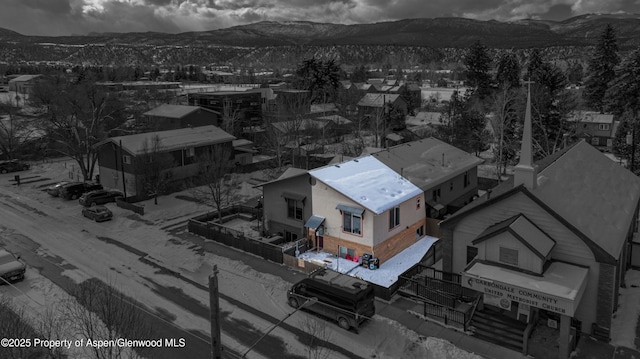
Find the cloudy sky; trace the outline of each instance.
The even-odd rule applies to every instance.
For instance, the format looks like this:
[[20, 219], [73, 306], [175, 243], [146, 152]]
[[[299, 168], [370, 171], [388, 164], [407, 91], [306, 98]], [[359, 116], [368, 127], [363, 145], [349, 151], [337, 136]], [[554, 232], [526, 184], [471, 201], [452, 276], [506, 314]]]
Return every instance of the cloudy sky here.
[[640, 0], [3, 0], [0, 12], [0, 27], [16, 31], [26, 35], [47, 35], [56, 36], [97, 32], [136, 32], [153, 31], [173, 33], [192, 31], [204, 31], [267, 20], [277, 21], [300, 20], [348, 24], [365, 23], [421, 17], [428, 18], [450, 16], [457, 16], [485, 20], [510, 20], [528, 17], [555, 20], [562, 20], [572, 16], [588, 13], [614, 13], [621, 12], [640, 13]]

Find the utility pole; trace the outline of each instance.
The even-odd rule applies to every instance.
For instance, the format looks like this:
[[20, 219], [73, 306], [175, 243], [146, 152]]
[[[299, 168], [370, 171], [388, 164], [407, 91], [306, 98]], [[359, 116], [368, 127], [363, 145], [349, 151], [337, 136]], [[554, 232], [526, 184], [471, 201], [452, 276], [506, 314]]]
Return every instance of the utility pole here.
[[[119, 140], [120, 163], [120, 167], [121, 171], [123, 188], [123, 192], [125, 200], [127, 199], [126, 182], [125, 174], [124, 169], [124, 161], [122, 145], [122, 140]], [[137, 177], [133, 177], [136, 178], [137, 180]]]
[[217, 278], [218, 272], [217, 265], [214, 265], [212, 273], [209, 277], [209, 286], [210, 308], [211, 336], [212, 347], [211, 350], [211, 359], [221, 359], [222, 357], [221, 331], [220, 326], [220, 316], [219, 299], [218, 282]]

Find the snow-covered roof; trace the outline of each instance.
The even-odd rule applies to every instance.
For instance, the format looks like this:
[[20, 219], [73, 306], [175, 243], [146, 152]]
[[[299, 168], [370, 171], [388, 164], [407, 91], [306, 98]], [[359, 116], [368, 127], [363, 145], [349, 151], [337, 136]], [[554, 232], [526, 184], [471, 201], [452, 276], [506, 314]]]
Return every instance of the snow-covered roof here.
[[7, 82], [11, 83], [20, 82], [25, 82], [30, 81], [38, 77], [43, 76], [39, 74], [35, 75], [22, 75], [12, 79]]
[[198, 106], [175, 105], [173, 104], [163, 104], [151, 110], [144, 113], [143, 115], [150, 116], [162, 117], [173, 118], [182, 118], [187, 115], [199, 110], [203, 110], [214, 113], [218, 113], [218, 112], [202, 108]]
[[336, 124], [337, 125], [347, 125], [352, 123], [353, 122], [349, 120], [344, 117], [341, 116], [336, 114], [337, 115], [333, 115], [317, 117], [317, 120], [330, 121]]
[[422, 190], [372, 156], [361, 157], [336, 165], [326, 166], [309, 172], [310, 175], [347, 197], [376, 214], [380, 214], [387, 210], [421, 194]]
[[372, 85], [379, 84], [383, 84], [385, 81], [385, 79], [383, 78], [371, 78], [367, 80], [367, 83]]
[[152, 132], [139, 134], [115, 137], [109, 138], [97, 144], [99, 146], [107, 142], [112, 142], [118, 145], [122, 140], [122, 148], [133, 154], [140, 154], [144, 152], [144, 147], [145, 139], [149, 147], [151, 146], [153, 138], [158, 135], [161, 146], [164, 151], [170, 151], [178, 149], [211, 145], [219, 143], [230, 142], [236, 139], [236, 138], [216, 126], [208, 125], [209, 126], [192, 127], [173, 130]]
[[311, 104], [310, 111], [312, 113], [332, 112], [336, 112], [337, 108], [335, 103], [328, 103], [324, 104]]
[[439, 112], [428, 112], [422, 111], [413, 116], [407, 116], [406, 121], [407, 126], [414, 126], [431, 125], [438, 126], [444, 124], [441, 122], [442, 114]]
[[239, 147], [249, 146], [253, 145], [253, 142], [249, 140], [245, 139], [239, 139], [232, 141], [232, 145], [234, 148]]
[[587, 123], [608, 124], [612, 124], [614, 120], [614, 114], [606, 114], [593, 111], [575, 111], [567, 120], [572, 122]]

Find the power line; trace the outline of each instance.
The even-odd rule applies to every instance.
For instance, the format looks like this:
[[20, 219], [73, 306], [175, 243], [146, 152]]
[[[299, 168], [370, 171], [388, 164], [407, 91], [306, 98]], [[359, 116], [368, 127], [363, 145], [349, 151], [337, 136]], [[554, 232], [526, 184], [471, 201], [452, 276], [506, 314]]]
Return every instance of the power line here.
[[35, 303], [39, 305], [44, 307], [44, 304], [41, 303], [36, 300], [20, 289], [15, 286], [7, 280], [0, 276], [0, 280], [4, 281], [7, 284], [21, 293]]
[[[140, 306], [136, 303], [131, 302], [124, 298], [123, 302], [161, 321], [177, 329], [210, 345], [211, 345], [211, 342], [194, 334], [187, 330], [172, 323], [152, 312]], [[45, 257], [39, 256], [42, 259], [54, 266], [62, 270], [62, 271], [66, 271], [67, 269], [52, 261]], [[35, 255], [39, 255], [30, 249], [19, 243], [12, 243]], [[101, 292], [116, 296], [116, 293], [112, 292], [106, 292], [105, 288], [97, 287]], [[67, 294], [72, 295], [68, 291]], [[116, 290], [116, 292], [120, 292]]]

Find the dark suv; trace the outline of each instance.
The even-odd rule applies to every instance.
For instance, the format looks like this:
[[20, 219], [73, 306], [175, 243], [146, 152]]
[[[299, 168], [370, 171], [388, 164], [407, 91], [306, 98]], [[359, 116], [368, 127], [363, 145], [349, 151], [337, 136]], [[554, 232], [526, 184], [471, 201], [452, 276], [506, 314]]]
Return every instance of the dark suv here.
[[61, 197], [68, 200], [72, 200], [77, 199], [83, 194], [90, 191], [98, 190], [103, 188], [103, 186], [99, 184], [88, 182], [81, 182], [79, 183], [74, 183], [67, 185], [63, 186], [59, 191], [59, 197]]
[[96, 190], [84, 193], [79, 199], [79, 203], [84, 206], [93, 206], [97, 205], [116, 201], [116, 198], [124, 196], [123, 193], [117, 190], [109, 189], [111, 190], [106, 190]]
[[8, 161], [1, 161], [0, 164], [0, 173], [5, 174], [9, 172], [14, 172], [24, 170], [28, 170], [31, 166], [27, 163], [22, 162], [15, 160], [10, 160]]

